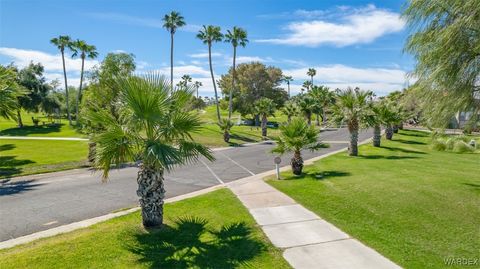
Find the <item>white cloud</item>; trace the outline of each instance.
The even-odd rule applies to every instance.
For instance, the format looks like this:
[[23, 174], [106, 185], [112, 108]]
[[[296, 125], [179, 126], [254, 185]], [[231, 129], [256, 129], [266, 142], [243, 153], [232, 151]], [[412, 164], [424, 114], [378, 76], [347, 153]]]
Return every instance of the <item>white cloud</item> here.
[[[210, 77], [210, 72], [207, 70], [199, 66], [191, 65], [185, 65], [181, 66], [174, 66], [174, 78], [179, 78], [185, 74], [187, 74], [193, 77]], [[170, 76], [170, 67], [163, 67], [161, 68], [153, 71], [168, 76]]]
[[[357, 9], [346, 7], [342, 9], [338, 9], [337, 20], [333, 19], [330, 21], [322, 20], [318, 18], [320, 11], [308, 11], [302, 10], [297, 12], [303, 13], [303, 17], [309, 18], [313, 17], [316, 19], [310, 20], [298, 21], [289, 23], [285, 28], [290, 32], [282, 38], [264, 39], [256, 40], [258, 42], [291, 45], [314, 47], [325, 44], [330, 44], [341, 47], [356, 44], [362, 44], [369, 43], [386, 34], [397, 32], [402, 30], [406, 23], [401, 19], [399, 14], [388, 10], [376, 8], [373, 4], [366, 7]], [[327, 18], [333, 18], [330, 14]]]
[[[208, 58], [209, 56], [208, 52], [204, 52], [206, 53], [197, 53], [188, 55], [189, 57], [194, 58]], [[215, 52], [211, 53], [211, 56], [214, 57], [219, 57], [223, 55], [223, 54]]]
[[[236, 58], [236, 63], [240, 64], [242, 63], [259, 62], [266, 63], [270, 62], [274, 62], [275, 61], [271, 58], [269, 57], [261, 58], [263, 57], [253, 56], [240, 56]], [[231, 61], [231, 59], [228, 60]]]

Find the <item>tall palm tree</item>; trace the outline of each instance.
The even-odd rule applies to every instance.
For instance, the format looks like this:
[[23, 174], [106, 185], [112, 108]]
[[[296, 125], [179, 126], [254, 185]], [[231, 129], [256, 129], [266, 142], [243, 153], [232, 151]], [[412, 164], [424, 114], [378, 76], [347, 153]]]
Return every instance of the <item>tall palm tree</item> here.
[[177, 84], [179, 88], [184, 88], [188, 87], [189, 83], [193, 82], [192, 81], [192, 79], [190, 75], [186, 74], [181, 77], [181, 81]]
[[307, 72], [307, 75], [311, 77], [311, 84], [313, 87], [314, 83], [313, 82], [313, 78], [316, 74], [316, 70], [313, 68], [309, 68]]
[[300, 110], [303, 114], [306, 120], [307, 120], [307, 123], [310, 127], [313, 113], [316, 111], [317, 105], [314, 100], [310, 95], [303, 95], [299, 98], [298, 102], [298, 106]]
[[302, 84], [302, 88], [301, 90], [303, 94], [304, 89], [308, 92], [312, 87], [313, 83], [312, 85], [311, 81], [304, 81], [304, 83]]
[[164, 181], [164, 172], [169, 171], [175, 166], [194, 162], [201, 156], [214, 160], [210, 150], [192, 139], [191, 134], [201, 128], [201, 120], [195, 112], [187, 110], [193, 91], [189, 89], [180, 89], [172, 93], [167, 79], [155, 74], [149, 74], [143, 77], [136, 77], [132, 76], [117, 78], [116, 83], [120, 88], [119, 115], [118, 119], [104, 110], [94, 111], [87, 114], [87, 118], [94, 123], [104, 127], [92, 139], [96, 142], [95, 167], [103, 170], [103, 179], [107, 179], [113, 163], [117, 167], [123, 163], [136, 161], [140, 163], [137, 177], [139, 202], [142, 210], [143, 226], [148, 227], [159, 227], [163, 222], [163, 207], [165, 194]]
[[291, 164], [292, 170], [295, 175], [301, 175], [303, 167], [303, 159], [301, 153], [302, 150], [307, 150], [315, 151], [325, 146], [319, 141], [319, 133], [313, 126], [309, 126], [302, 118], [294, 118], [291, 123], [280, 126], [280, 134], [276, 140], [276, 146], [271, 152], [283, 154], [287, 152], [293, 152], [294, 154], [291, 160]]
[[170, 33], [171, 40], [170, 57], [171, 68], [170, 73], [170, 84], [172, 92], [173, 90], [173, 61], [174, 39], [174, 35], [177, 29], [185, 25], [184, 17], [180, 15], [180, 13], [175, 11], [171, 11], [170, 14], [166, 14], [163, 19], [164, 25], [163, 23], [163, 27], [167, 29]]
[[223, 35], [219, 26], [207, 25], [209, 26], [203, 25], [203, 30], [200, 30], [198, 34], [197, 33], [197, 38], [201, 40], [203, 43], [208, 45], [209, 60], [209, 64], [212, 81], [214, 89], [217, 117], [219, 123], [221, 122], [220, 113], [216, 83], [214, 76], [212, 64], [211, 52], [211, 48], [213, 43], [222, 41]]
[[202, 82], [198, 81], [195, 81], [194, 84], [194, 86], [196, 90], [196, 98], [199, 98], [199, 87], [203, 86]]
[[235, 73], [236, 63], [235, 65], [236, 57], [236, 50], [238, 45], [242, 46], [240, 47], [245, 47], [248, 42], [247, 36], [247, 32], [244, 29], [234, 26], [232, 31], [228, 30], [226, 34], [225, 35], [225, 42], [231, 43], [233, 47], [233, 56], [232, 79], [232, 87], [229, 94], [229, 105], [228, 118], [230, 121], [231, 117], [233, 108], [233, 92], [235, 88]]
[[298, 107], [296, 103], [291, 100], [290, 100], [286, 102], [281, 110], [283, 111], [281, 112], [287, 116], [287, 122], [290, 123], [292, 118], [293, 117], [297, 116], [300, 112]]
[[260, 115], [261, 119], [261, 125], [262, 135], [265, 139], [267, 136], [267, 130], [268, 116], [273, 116], [276, 108], [274, 103], [273, 100], [263, 97], [255, 102], [255, 111]]
[[290, 91], [290, 82], [294, 81], [293, 80], [292, 76], [285, 76], [287, 75], [283, 76], [282, 80], [286, 83], [287, 83], [288, 94], [288, 98], [292, 97], [291, 96]]
[[81, 62], [82, 60], [81, 69], [80, 84], [76, 99], [76, 108], [75, 106], [76, 118], [77, 122], [78, 122], [79, 112], [79, 106], [81, 95], [83, 83], [84, 67], [85, 58], [94, 59], [98, 56], [98, 53], [95, 46], [87, 44], [85, 41], [77, 39], [76, 41], [72, 42], [72, 43], [71, 47], [73, 52], [72, 57], [72, 58], [78, 56], [80, 53]]
[[69, 106], [68, 86], [67, 79], [65, 63], [65, 48], [71, 48], [72, 46], [72, 41], [70, 37], [68, 36], [64, 36], [60, 35], [59, 37], [54, 38], [49, 41], [59, 49], [61, 53], [63, 66], [64, 80], [65, 85], [66, 103], [67, 117], [70, 125], [72, 125]]
[[358, 135], [362, 122], [369, 113], [370, 104], [372, 96], [372, 92], [368, 91], [362, 91], [358, 88], [354, 89], [348, 88], [347, 90], [339, 91], [337, 96], [335, 105], [333, 108], [333, 113], [334, 117], [337, 122], [346, 122], [350, 135], [349, 156], [358, 156]]

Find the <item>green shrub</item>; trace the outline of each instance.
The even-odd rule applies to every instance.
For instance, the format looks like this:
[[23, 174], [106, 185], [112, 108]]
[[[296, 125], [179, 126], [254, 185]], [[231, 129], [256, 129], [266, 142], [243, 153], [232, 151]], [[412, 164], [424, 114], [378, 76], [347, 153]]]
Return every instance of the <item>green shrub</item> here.
[[440, 151], [445, 151], [447, 149], [446, 142], [444, 140], [440, 139], [435, 139], [437, 140], [433, 140], [432, 143], [431, 147], [433, 150]]
[[465, 142], [460, 140], [454, 143], [453, 152], [460, 153], [473, 152], [475, 149], [471, 146]]

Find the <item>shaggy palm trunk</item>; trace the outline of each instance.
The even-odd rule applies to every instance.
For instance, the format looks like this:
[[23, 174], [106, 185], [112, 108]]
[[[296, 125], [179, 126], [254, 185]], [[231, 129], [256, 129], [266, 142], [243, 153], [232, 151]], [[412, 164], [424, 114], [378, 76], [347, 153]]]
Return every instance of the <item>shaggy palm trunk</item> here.
[[236, 65], [235, 61], [236, 55], [236, 46], [233, 46], [234, 50], [233, 55], [233, 60], [232, 79], [232, 87], [229, 94], [229, 109], [228, 118], [230, 121], [231, 117], [233, 108], [233, 93], [235, 86], [235, 69]]
[[312, 117], [311, 113], [307, 113], [306, 115], [307, 123], [310, 127], [311, 125], [311, 117]]
[[381, 129], [379, 125], [375, 125], [377, 126], [374, 126], [373, 142], [373, 146], [376, 147], [380, 147], [381, 143]]
[[209, 64], [212, 81], [214, 89], [215, 98], [217, 117], [217, 119], [220, 124], [221, 121], [220, 112], [219, 107], [218, 96], [216, 84], [214, 77], [213, 69], [212, 65], [211, 50], [211, 43], [208, 44], [209, 60]]
[[394, 124], [396, 125], [393, 125], [393, 131], [394, 133], [398, 133], [399, 127], [398, 129], [398, 125]]
[[393, 129], [391, 125], [387, 125], [385, 131], [385, 135], [387, 140], [392, 140], [393, 134]]
[[267, 135], [267, 117], [264, 113], [264, 115], [262, 115], [261, 127], [262, 131], [262, 136], [265, 138]]
[[96, 143], [94, 142], [89, 142], [88, 145], [88, 150], [89, 148], [88, 155], [88, 160], [90, 163], [94, 163], [95, 162], [96, 148]]
[[230, 135], [228, 130], [225, 130], [223, 136], [224, 141], [228, 143], [230, 138]]
[[352, 156], [358, 156], [358, 134], [359, 126], [357, 121], [355, 121], [350, 124], [349, 124], [348, 128], [350, 133], [350, 138], [349, 151], [349, 155]]
[[18, 127], [21, 128], [23, 127], [23, 123], [22, 121], [20, 109], [19, 110], [18, 108], [17, 113]]
[[139, 202], [141, 207], [143, 224], [145, 228], [154, 227], [159, 227], [163, 222], [163, 207], [165, 194], [163, 173], [163, 169], [156, 169], [153, 167], [147, 167], [142, 165], [138, 173], [137, 180], [138, 185], [137, 196], [140, 196]]
[[320, 118], [319, 114], [316, 114], [316, 126], [320, 126]]
[[293, 158], [291, 160], [291, 164], [292, 172], [296, 175], [300, 175], [302, 174], [303, 166], [303, 160], [300, 151], [295, 151], [294, 154]]
[[323, 114], [322, 118], [323, 122], [323, 126], [326, 126], [326, 122], [327, 118], [326, 117], [326, 112], [324, 108], [323, 111], [322, 116]]

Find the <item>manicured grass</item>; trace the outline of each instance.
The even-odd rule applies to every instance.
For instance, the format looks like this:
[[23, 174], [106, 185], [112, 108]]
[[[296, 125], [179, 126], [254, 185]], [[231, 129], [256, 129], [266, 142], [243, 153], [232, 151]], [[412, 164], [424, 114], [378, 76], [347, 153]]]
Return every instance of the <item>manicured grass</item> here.
[[[285, 181], [270, 180], [269, 183], [352, 236], [367, 244], [405, 268], [445, 268], [444, 259], [450, 257], [478, 258], [480, 239], [479, 225], [480, 221], [480, 154], [461, 154], [432, 151], [429, 146], [430, 139], [426, 133], [415, 131], [401, 131], [401, 134], [395, 134], [392, 142], [382, 139], [382, 148], [375, 148], [370, 145], [360, 146], [360, 157], [350, 157], [345, 153], [337, 154], [319, 161], [305, 169], [305, 177], [293, 177], [291, 173], [284, 173]], [[316, 175], [324, 175], [320, 180]]]
[[80, 167], [85, 165], [88, 152], [88, 146], [86, 141], [64, 141], [42, 140], [20, 140], [0, 139], [0, 178], [48, 172], [64, 170]]
[[121, 217], [84, 229], [0, 251], [0, 268], [132, 268], [290, 268], [281, 256], [281, 252], [272, 246], [268, 241], [247, 211], [229, 190], [223, 189], [212, 193], [167, 205], [165, 207], [166, 226], [162, 229], [147, 231], [142, 226], [139, 212]]

